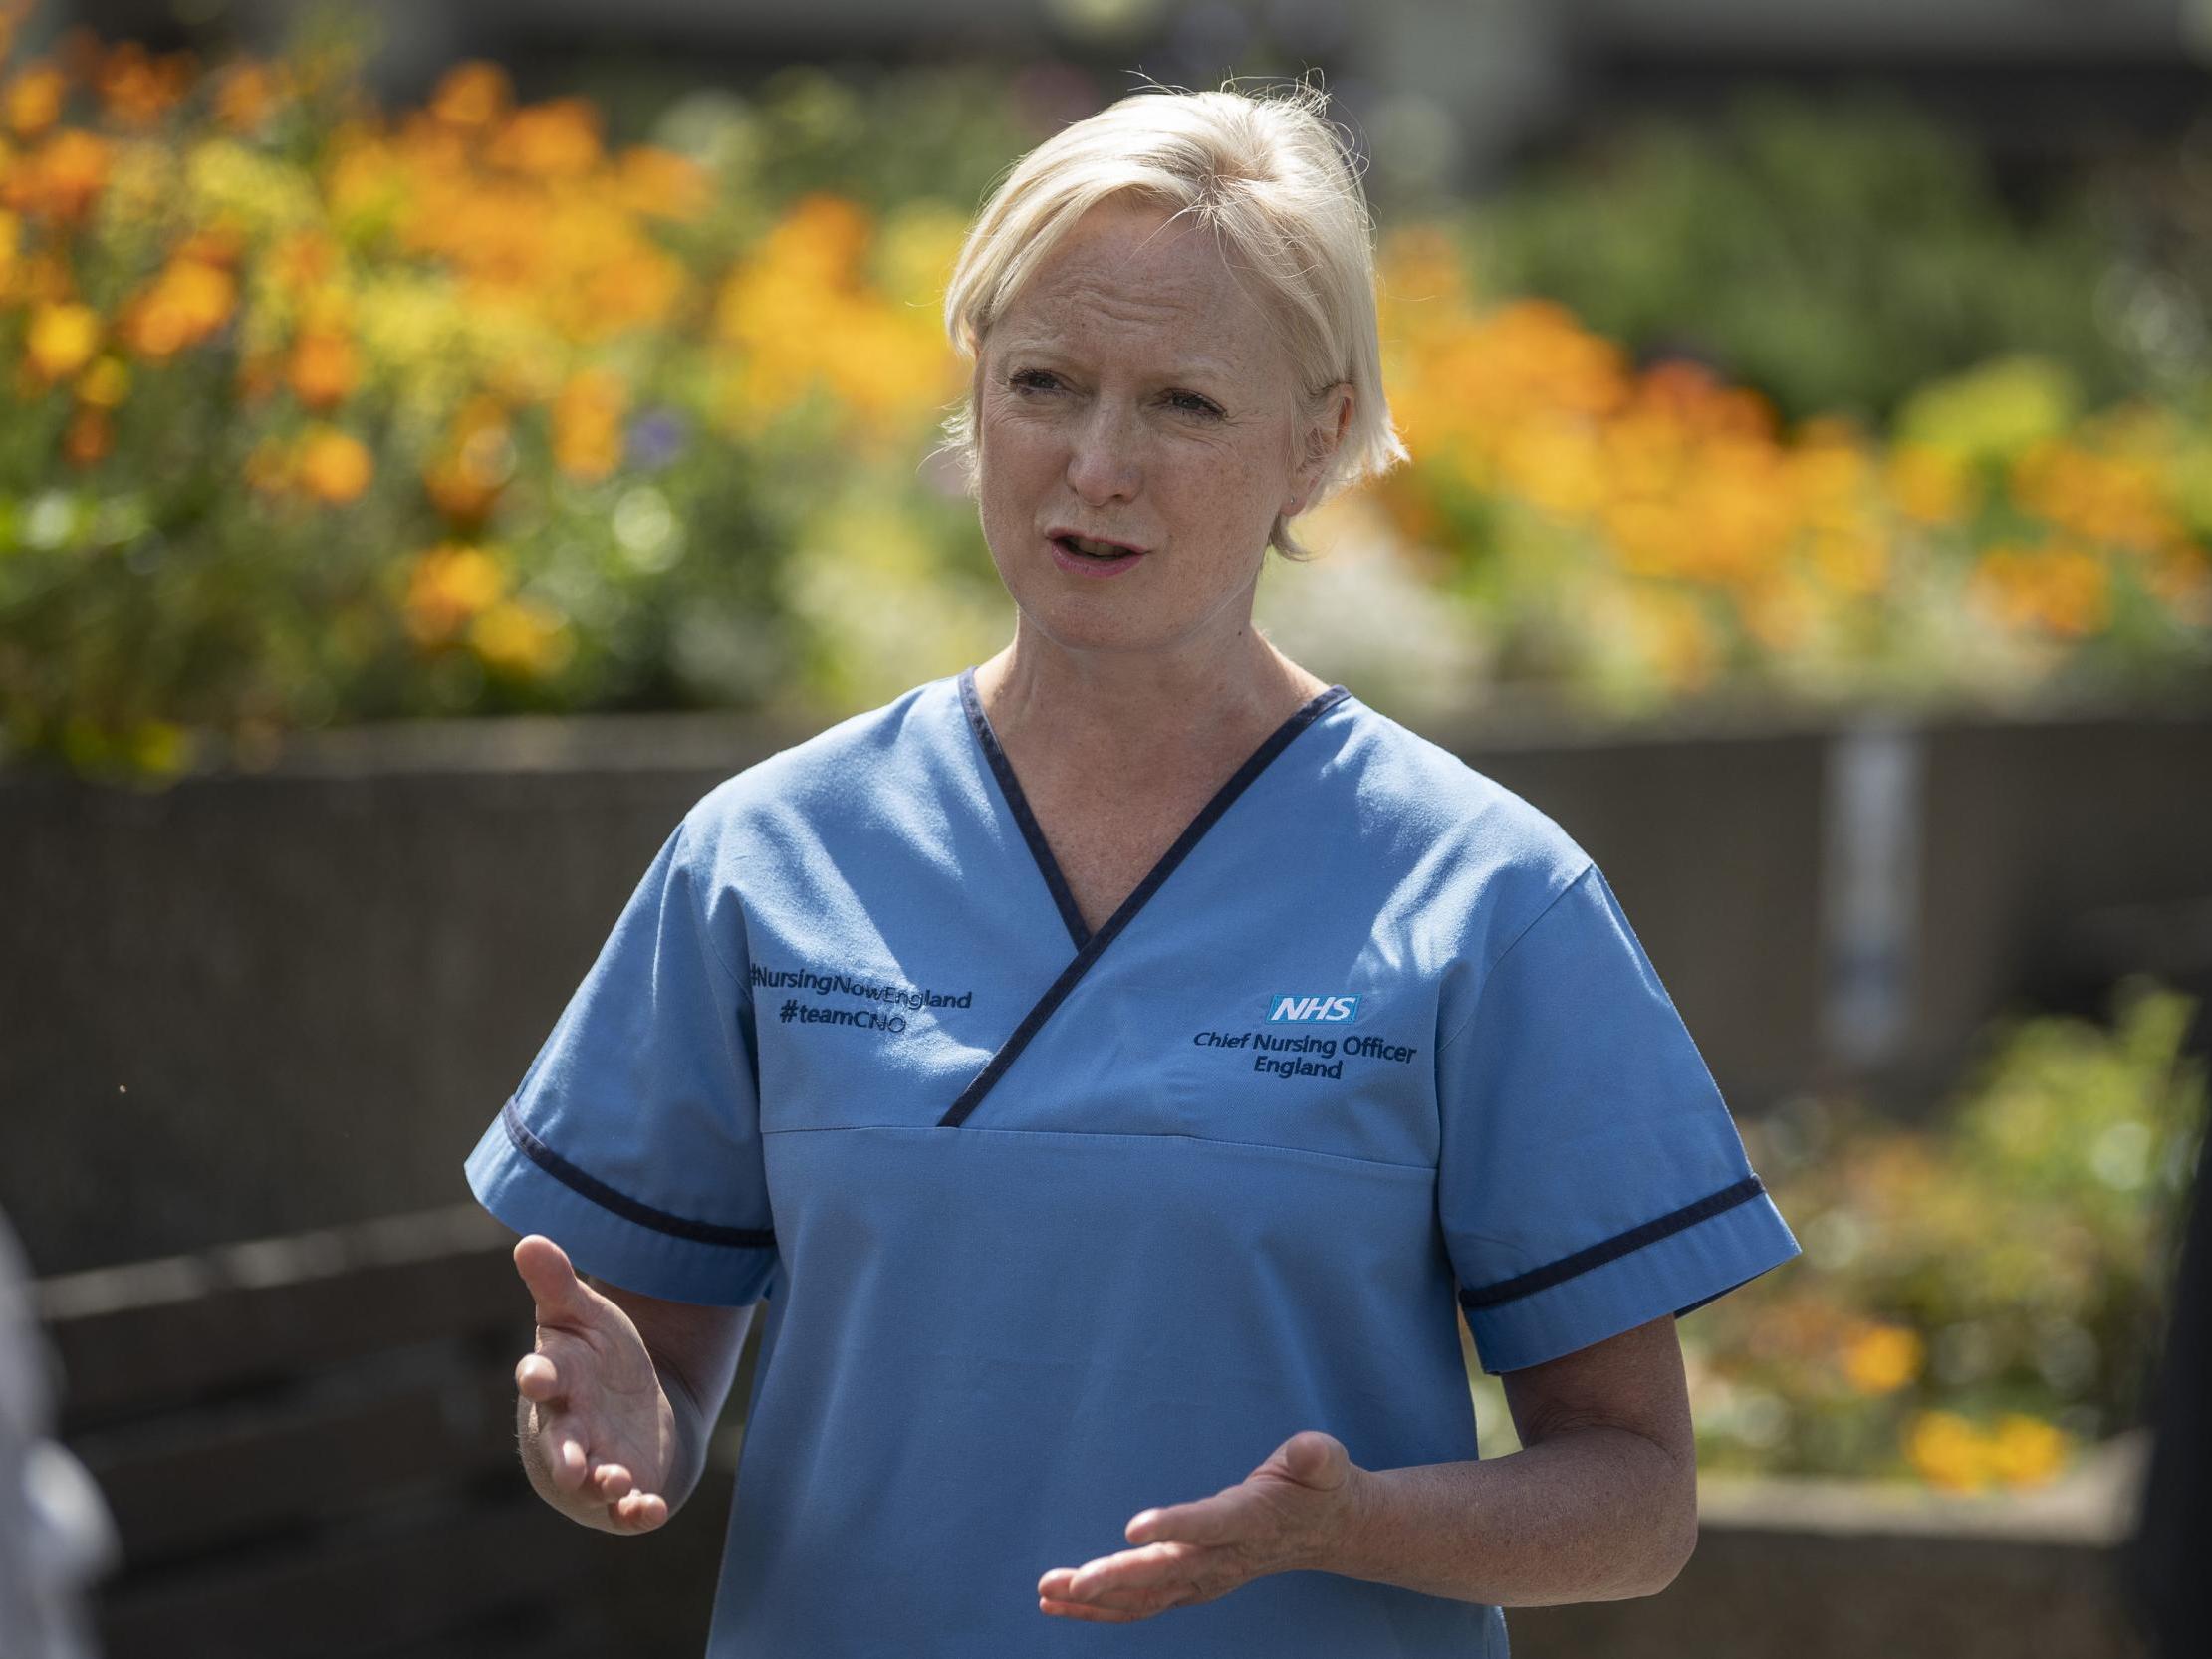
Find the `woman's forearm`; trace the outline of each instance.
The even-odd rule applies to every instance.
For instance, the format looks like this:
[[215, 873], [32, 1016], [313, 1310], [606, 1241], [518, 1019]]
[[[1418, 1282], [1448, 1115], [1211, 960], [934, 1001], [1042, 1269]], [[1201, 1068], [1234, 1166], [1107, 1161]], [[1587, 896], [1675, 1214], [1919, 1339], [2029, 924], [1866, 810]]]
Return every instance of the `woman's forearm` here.
[[1670, 1583], [1695, 1546], [1695, 1478], [1659, 1443], [1619, 1427], [1590, 1426], [1560, 1431], [1511, 1455], [1490, 1459], [1362, 1472], [1357, 1521], [1317, 1568], [1460, 1600], [1526, 1606], [1621, 1599], [1654, 1593]]

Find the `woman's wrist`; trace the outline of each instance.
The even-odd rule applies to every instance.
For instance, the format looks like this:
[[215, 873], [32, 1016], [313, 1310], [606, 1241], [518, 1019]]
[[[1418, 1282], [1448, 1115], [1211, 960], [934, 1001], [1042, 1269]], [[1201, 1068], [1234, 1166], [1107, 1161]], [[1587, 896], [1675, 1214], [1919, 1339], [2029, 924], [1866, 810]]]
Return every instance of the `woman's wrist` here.
[[1635, 1597], [1664, 1589], [1695, 1547], [1694, 1497], [1686, 1517], [1680, 1514], [1679, 1479], [1662, 1448], [1624, 1430], [1599, 1427], [1563, 1432], [1505, 1457], [1374, 1471], [1355, 1470], [1358, 1495], [1313, 1568], [1456, 1599], [1502, 1605], [1547, 1605]]

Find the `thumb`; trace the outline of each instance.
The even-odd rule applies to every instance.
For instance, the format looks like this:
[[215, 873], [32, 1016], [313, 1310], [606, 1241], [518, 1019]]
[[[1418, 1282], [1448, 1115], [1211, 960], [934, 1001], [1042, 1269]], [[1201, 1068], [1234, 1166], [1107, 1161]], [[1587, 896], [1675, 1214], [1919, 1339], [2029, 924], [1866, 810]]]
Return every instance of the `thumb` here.
[[1341, 1485], [1350, 1473], [1349, 1453], [1340, 1440], [1321, 1431], [1301, 1431], [1283, 1444], [1277, 1455], [1288, 1474], [1302, 1485], [1328, 1490]]
[[519, 1241], [512, 1254], [517, 1270], [535, 1300], [537, 1323], [549, 1326], [574, 1326], [588, 1322], [595, 1314], [594, 1294], [580, 1281], [565, 1250], [544, 1235], [532, 1234]]

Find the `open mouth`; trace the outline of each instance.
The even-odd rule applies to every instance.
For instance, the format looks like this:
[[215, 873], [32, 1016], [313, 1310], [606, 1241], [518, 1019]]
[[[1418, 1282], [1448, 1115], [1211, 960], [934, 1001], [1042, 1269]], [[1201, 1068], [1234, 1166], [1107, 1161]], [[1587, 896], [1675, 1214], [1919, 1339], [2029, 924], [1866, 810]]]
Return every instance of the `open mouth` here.
[[1105, 564], [1130, 559], [1138, 556], [1139, 551], [1113, 543], [1097, 541], [1070, 535], [1062, 535], [1053, 538], [1055, 545], [1075, 556]]

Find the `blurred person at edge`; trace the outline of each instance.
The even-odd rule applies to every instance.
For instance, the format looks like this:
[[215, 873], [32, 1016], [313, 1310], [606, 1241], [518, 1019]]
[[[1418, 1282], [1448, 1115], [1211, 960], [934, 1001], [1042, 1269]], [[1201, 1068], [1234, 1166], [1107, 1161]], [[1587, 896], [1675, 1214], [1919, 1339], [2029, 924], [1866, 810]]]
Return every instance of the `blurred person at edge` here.
[[2153, 1442], [2136, 1528], [2125, 1548], [2124, 1567], [2138, 1628], [2150, 1638], [2154, 1659], [2201, 1659], [2212, 1652], [2212, 1197], [2208, 1197], [2206, 1175], [2212, 1168], [2212, 1139], [2200, 1152], [2187, 1231], [2173, 1293], [2164, 1351], [2150, 1390]]
[[[1405, 457], [1382, 394], [1372, 232], [1352, 155], [1314, 85], [1266, 93], [1143, 91], [1068, 126], [1015, 164], [971, 225], [944, 298], [948, 334], [976, 367], [950, 435], [1015, 613], [1007, 648], [756, 764], [711, 790], [672, 830], [539, 1056], [465, 1163], [475, 1196], [515, 1231], [538, 1337], [515, 1369], [521, 1454], [536, 1491], [578, 1523], [625, 1536], [659, 1527], [692, 1490], [755, 1306], [767, 1308], [709, 1642], [710, 1654], [1073, 1655], [1103, 1645], [1081, 1622], [1133, 1625], [1107, 1645], [1150, 1656], [1505, 1656], [1504, 1606], [1648, 1596], [1675, 1578], [1696, 1540], [1695, 1447], [1675, 1318], [1798, 1254], [1681, 1020], [1594, 859], [1537, 808], [1281, 653], [1251, 622], [1267, 549], [1302, 557], [1289, 520]], [[1454, 1301], [1512, 1407], [1524, 1449], [1480, 1461]]]
[[91, 1659], [96, 1652], [82, 1598], [83, 1589], [116, 1560], [117, 1548], [109, 1514], [88, 1472], [51, 1436], [50, 1357], [32, 1313], [27, 1266], [5, 1215], [0, 1213], [0, 1653], [11, 1659]]

